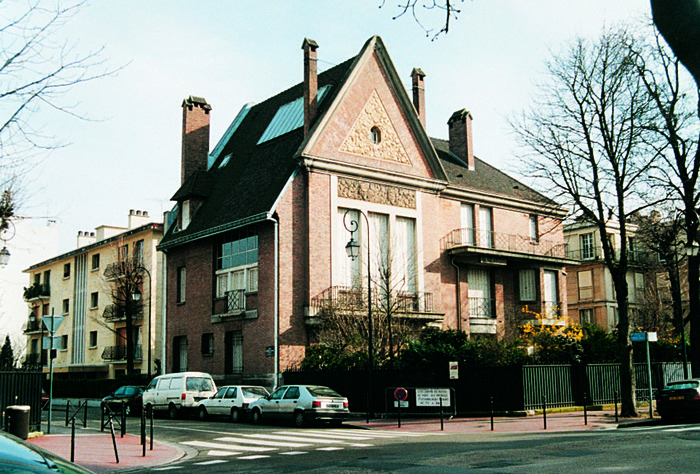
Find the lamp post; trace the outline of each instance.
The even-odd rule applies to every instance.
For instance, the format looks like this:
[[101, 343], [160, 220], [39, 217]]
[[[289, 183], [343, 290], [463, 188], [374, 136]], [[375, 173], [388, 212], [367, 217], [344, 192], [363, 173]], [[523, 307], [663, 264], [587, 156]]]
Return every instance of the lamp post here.
[[[148, 377], [150, 378], [152, 375], [152, 346], [151, 342], [152, 324], [151, 297], [150, 299], [151, 289], [151, 285], [152, 281], [151, 276], [149, 270], [142, 266], [138, 266], [135, 271], [141, 271], [145, 272], [148, 276], [149, 283], [148, 292], [149, 296], [148, 303], [148, 337], [147, 341], [148, 345], [147, 357], [148, 367]], [[133, 301], [139, 301], [142, 295], [140, 291], [136, 288], [132, 294]]]
[[683, 367], [684, 379], [688, 379], [688, 365], [686, 345], [685, 330], [685, 320], [683, 316], [682, 299], [682, 293], [679, 269], [678, 253], [677, 248], [674, 253], [675, 261], [675, 265], [676, 275], [678, 287], [678, 299], [680, 306], [680, 325], [681, 337], [683, 353]]
[[[368, 280], [367, 284], [368, 298], [368, 365], [369, 363], [368, 376], [367, 407], [367, 423], [369, 423], [372, 400], [372, 390], [374, 362], [373, 351], [373, 335], [372, 312], [371, 279], [371, 267], [370, 260], [371, 254], [369, 234], [369, 222], [366, 214], [362, 211], [358, 209], [359, 214], [363, 216], [367, 225], [367, 270]], [[359, 224], [357, 220], [351, 218], [348, 226], [348, 214], [351, 210], [347, 210], [344, 215], [343, 222], [344, 226], [351, 234], [351, 238], [345, 247], [348, 257], [353, 261], [359, 257], [360, 247], [359, 242], [354, 239], [354, 233], [359, 230]]]
[[[686, 253], [688, 257], [688, 276], [689, 298], [695, 298], [697, 302], [698, 295], [690, 291], [691, 285], [691, 281], [694, 280], [697, 282], [698, 278], [697, 266], [690, 264], [691, 259], [696, 260], [700, 251], [700, 245], [695, 241], [690, 241], [686, 246]], [[693, 328], [692, 323], [696, 315], [689, 314], [689, 318], [691, 322], [691, 342], [693, 339], [693, 333], [698, 334]], [[690, 302], [689, 302], [689, 312], [697, 306]], [[696, 286], [692, 287], [696, 289]]]

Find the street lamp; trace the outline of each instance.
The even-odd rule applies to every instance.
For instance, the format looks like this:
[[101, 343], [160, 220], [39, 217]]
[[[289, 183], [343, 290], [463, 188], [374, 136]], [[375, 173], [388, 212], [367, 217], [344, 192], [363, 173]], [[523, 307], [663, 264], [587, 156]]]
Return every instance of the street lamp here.
[[0, 250], [0, 267], [5, 267], [8, 265], [10, 258], [10, 253], [6, 246], [2, 246], [4, 247]]
[[[367, 423], [369, 423], [372, 400], [372, 389], [374, 361], [373, 352], [373, 335], [372, 312], [371, 279], [371, 269], [370, 260], [371, 254], [369, 234], [369, 222], [365, 213], [361, 210], [357, 210], [364, 218], [367, 225], [367, 264], [368, 280], [367, 284], [368, 298], [368, 362], [369, 366], [368, 375], [367, 408]], [[343, 223], [345, 227], [351, 234], [351, 238], [345, 247], [348, 257], [353, 261], [359, 257], [360, 245], [354, 238], [354, 233], [360, 228], [357, 220], [351, 218], [348, 226], [347, 220], [350, 209], [344, 213]]]
[[681, 337], [683, 353], [683, 365], [684, 379], [688, 379], [688, 365], [686, 344], [685, 331], [685, 320], [683, 316], [682, 299], [682, 293], [679, 269], [678, 254], [678, 250], [677, 247], [674, 253], [675, 261], [675, 266], [678, 289], [678, 299], [680, 306], [680, 325]]
[[[150, 297], [151, 289], [151, 285], [152, 281], [150, 272], [144, 266], [139, 266], [134, 270], [139, 271], [144, 271], [148, 276], [149, 284], [148, 291], [149, 289], [148, 312], [148, 340], [147, 338], [148, 346], [147, 358], [148, 364], [148, 377], [150, 378], [152, 375], [152, 345], [151, 341], [152, 327], [152, 320], [151, 301]], [[137, 287], [132, 294], [133, 301], [140, 301], [142, 294]]]

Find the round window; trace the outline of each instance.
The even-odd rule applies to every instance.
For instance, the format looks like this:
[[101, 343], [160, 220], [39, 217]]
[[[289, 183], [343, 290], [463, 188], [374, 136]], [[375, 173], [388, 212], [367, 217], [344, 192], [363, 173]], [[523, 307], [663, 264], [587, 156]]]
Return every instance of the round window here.
[[371, 140], [375, 145], [380, 143], [381, 141], [381, 130], [377, 127], [376, 126], [371, 128], [370, 132], [370, 136]]

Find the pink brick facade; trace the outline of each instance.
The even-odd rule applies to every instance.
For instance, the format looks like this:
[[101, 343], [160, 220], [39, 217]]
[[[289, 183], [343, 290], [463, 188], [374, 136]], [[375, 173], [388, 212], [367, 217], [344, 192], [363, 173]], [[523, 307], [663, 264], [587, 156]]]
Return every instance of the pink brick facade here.
[[[167, 316], [168, 371], [178, 370], [176, 343], [187, 337], [187, 369], [208, 371], [219, 380], [276, 384], [278, 374], [299, 364], [313, 338], [314, 305], [337, 289], [349, 286], [349, 272], [363, 280], [367, 273], [363, 254], [358, 267], [350, 267], [344, 248], [351, 234], [344, 230], [344, 211], [369, 215], [371, 236], [367, 240], [365, 220], [359, 218], [358, 237], [366, 254], [368, 245], [387, 245], [396, 256], [404, 249], [402, 294], [414, 303], [407, 316], [444, 329], [460, 329], [474, 336], [506, 337], [511, 328], [523, 321], [522, 305], [543, 309], [546, 294], [555, 299], [560, 311], [567, 310], [560, 225], [564, 212], [540, 195], [472, 156], [472, 145], [462, 141], [452, 146], [464, 147], [464, 161], [451, 151], [447, 141], [430, 139], [379, 38], [372, 38], [355, 59], [318, 76], [319, 91], [331, 84], [331, 93], [318, 104], [318, 115], [303, 135], [301, 128], [265, 142], [266, 125], [243, 118], [241, 136], [253, 136], [258, 143], [233, 136], [229, 148], [215, 155], [204, 190], [193, 177], [176, 193], [178, 204], [204, 196], [202, 207], [193, 218], [191, 229], [173, 229], [161, 245], [167, 256], [168, 277]], [[242, 231], [257, 234], [257, 290], [246, 292], [246, 311], [233, 314], [222, 299], [217, 297], [222, 234]], [[251, 187], [254, 173], [244, 161], [248, 157], [278, 159], [285, 140], [289, 141], [291, 172], [280, 178], [276, 194], [266, 197], [263, 177], [258, 187]], [[271, 118], [304, 93], [301, 85], [262, 103], [250, 116]], [[258, 210], [232, 216], [228, 222], [204, 223], [205, 218], [215, 221], [221, 214], [251, 205], [241, 200], [237, 207], [227, 201], [231, 192], [245, 194], [250, 201], [269, 202]], [[187, 267], [186, 303], [176, 302], [178, 267]], [[241, 356], [232, 355], [229, 345], [230, 333], [241, 334]], [[202, 356], [202, 334], [213, 334], [213, 353]], [[491, 243], [465, 241], [465, 230], [480, 235], [490, 235]], [[490, 209], [491, 229], [482, 229], [481, 208]], [[466, 204], [471, 205], [475, 218], [472, 226], [463, 223]], [[241, 166], [228, 179], [225, 174], [228, 160]], [[533, 282], [528, 294], [523, 288], [523, 270]], [[218, 181], [245, 184], [228, 184], [227, 191], [217, 195]], [[243, 364], [231, 371], [229, 357]], [[246, 155], [236, 153], [246, 145], [252, 150]], [[535, 215], [537, 236], [531, 235]], [[275, 146], [275, 155], [264, 155]], [[331, 80], [337, 68], [339, 79]]]

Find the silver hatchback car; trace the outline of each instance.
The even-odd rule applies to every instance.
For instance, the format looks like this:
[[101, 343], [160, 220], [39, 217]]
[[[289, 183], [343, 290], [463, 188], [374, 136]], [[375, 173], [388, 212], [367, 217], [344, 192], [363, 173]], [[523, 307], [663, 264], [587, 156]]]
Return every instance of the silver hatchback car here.
[[292, 421], [296, 428], [315, 421], [327, 421], [333, 424], [338, 425], [349, 418], [348, 400], [330, 388], [324, 386], [310, 385], [286, 385], [280, 387], [268, 396], [254, 401], [249, 406], [253, 423], [259, 423], [264, 419], [286, 419]]
[[235, 423], [246, 417], [250, 403], [270, 394], [265, 388], [260, 386], [247, 386], [234, 385], [220, 387], [218, 391], [213, 397], [200, 401], [198, 409], [198, 414], [200, 419], [204, 420], [210, 415], [230, 416], [231, 420]]

